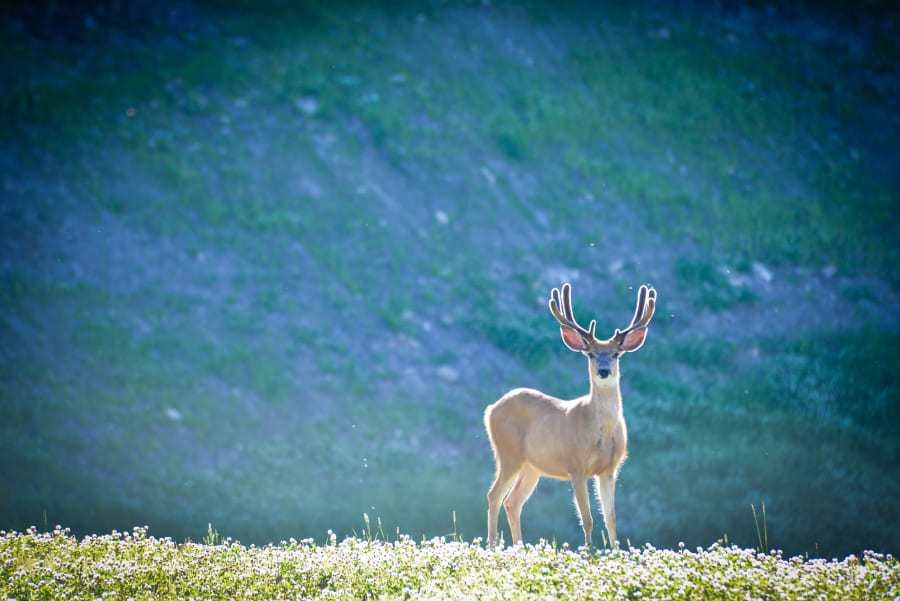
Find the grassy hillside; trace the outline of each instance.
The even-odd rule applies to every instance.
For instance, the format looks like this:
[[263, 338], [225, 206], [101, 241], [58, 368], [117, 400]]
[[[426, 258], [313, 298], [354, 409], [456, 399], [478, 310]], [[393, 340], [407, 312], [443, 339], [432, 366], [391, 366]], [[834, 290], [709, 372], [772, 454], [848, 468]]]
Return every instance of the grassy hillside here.
[[[661, 4], [429, 3], [248, 3], [175, 2], [154, 8], [135, 1], [8, 9], [3, 22], [0, 261], [0, 480], [0, 527], [63, 523], [82, 535], [145, 524], [166, 537], [199, 539], [208, 524], [247, 543], [351, 533], [364, 513], [381, 517], [386, 531], [434, 537], [456, 525], [466, 538], [481, 535], [493, 465], [480, 418], [485, 406], [510, 388], [529, 385], [569, 399], [587, 390], [583, 359], [564, 349], [545, 303], [551, 287], [572, 281], [576, 311], [608, 333], [628, 321], [638, 284], [653, 283], [661, 299], [647, 344], [622, 367], [631, 452], [619, 483], [619, 535], [636, 544], [705, 546], [724, 536], [746, 547], [758, 541], [750, 506], [766, 502], [770, 543], [791, 553], [837, 555], [900, 548], [898, 342], [898, 70], [897, 15], [878, 8]], [[525, 539], [579, 542], [569, 485], [545, 480], [524, 510]]]

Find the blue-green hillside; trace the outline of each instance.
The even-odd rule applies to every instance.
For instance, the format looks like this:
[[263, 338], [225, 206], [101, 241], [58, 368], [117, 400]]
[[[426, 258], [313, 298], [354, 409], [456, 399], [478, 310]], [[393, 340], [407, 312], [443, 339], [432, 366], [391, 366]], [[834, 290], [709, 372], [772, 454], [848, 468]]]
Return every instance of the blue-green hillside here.
[[[199, 540], [209, 526], [246, 544], [359, 532], [365, 512], [390, 535], [484, 537], [487, 490], [495, 469], [481, 418], [485, 407], [511, 388], [529, 386], [568, 399], [587, 392], [586, 361], [565, 348], [546, 303], [552, 287], [571, 281], [576, 315], [606, 336], [629, 323], [639, 284], [653, 284], [660, 300], [645, 346], [622, 360], [624, 409], [630, 439], [617, 496], [619, 536], [634, 545], [704, 547], [719, 539], [754, 548], [765, 502], [767, 546], [818, 556], [900, 551], [900, 282], [897, 217], [900, 192], [900, 15], [887, 4], [592, 2], [298, 2], [86, 0], [70, 3], [17, 3], [2, 9], [0, 98], [0, 530], [66, 526], [79, 535], [148, 526], [154, 535]], [[523, 512], [525, 539], [577, 543], [582, 539], [568, 483], [544, 479]]]

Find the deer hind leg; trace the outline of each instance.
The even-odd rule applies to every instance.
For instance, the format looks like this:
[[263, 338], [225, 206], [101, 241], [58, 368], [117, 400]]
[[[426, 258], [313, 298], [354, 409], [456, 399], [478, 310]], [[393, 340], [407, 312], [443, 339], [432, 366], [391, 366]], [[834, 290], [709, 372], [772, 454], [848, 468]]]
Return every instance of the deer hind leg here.
[[609, 538], [609, 542], [612, 547], [617, 546], [618, 542], [616, 527], [615, 500], [615, 475], [596, 476], [596, 489], [601, 505], [605, 525]]
[[520, 543], [522, 540], [521, 527], [521, 511], [523, 506], [531, 495], [537, 484], [540, 478], [540, 474], [533, 468], [527, 465], [521, 470], [512, 489], [503, 504], [505, 509], [510, 528], [512, 541], [513, 545]]
[[498, 542], [498, 519], [501, 503], [509, 490], [521, 466], [516, 466], [516, 470], [511, 470], [502, 465], [498, 462], [497, 474], [494, 481], [487, 494], [488, 504], [488, 544], [492, 546]]
[[587, 478], [582, 474], [571, 474], [571, 480], [573, 485], [576, 504], [578, 509], [585, 538], [585, 545], [591, 547], [591, 535], [593, 524], [593, 520], [591, 514], [587, 483]]

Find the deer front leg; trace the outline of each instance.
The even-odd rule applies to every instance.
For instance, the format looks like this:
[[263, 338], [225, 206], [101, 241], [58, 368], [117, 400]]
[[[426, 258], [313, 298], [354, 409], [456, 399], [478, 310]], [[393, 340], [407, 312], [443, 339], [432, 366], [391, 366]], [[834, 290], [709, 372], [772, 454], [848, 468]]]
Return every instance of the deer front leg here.
[[615, 475], [609, 475], [596, 477], [596, 485], [605, 524], [611, 546], [615, 548], [618, 544], [616, 528], [615, 501]]
[[586, 477], [582, 474], [572, 474], [571, 476], [576, 504], [581, 518], [581, 523], [585, 537], [585, 545], [591, 548], [591, 535], [593, 524], [590, 508], [590, 504]]

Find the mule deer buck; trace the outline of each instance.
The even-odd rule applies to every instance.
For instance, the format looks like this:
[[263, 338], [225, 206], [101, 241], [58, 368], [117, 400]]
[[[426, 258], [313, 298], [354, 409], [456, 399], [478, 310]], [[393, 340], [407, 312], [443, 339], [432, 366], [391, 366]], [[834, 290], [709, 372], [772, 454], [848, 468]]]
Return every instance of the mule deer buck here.
[[624, 330], [617, 329], [611, 338], [602, 341], [595, 337], [595, 319], [586, 330], [575, 321], [571, 304], [571, 286], [566, 282], [561, 292], [554, 287], [549, 304], [550, 311], [559, 323], [562, 339], [570, 350], [583, 353], [588, 359], [590, 392], [585, 396], [566, 402], [536, 390], [520, 388], [512, 390], [486, 409], [484, 419], [496, 462], [496, 475], [488, 494], [488, 544], [497, 544], [500, 503], [504, 505], [514, 545], [522, 540], [520, 517], [522, 508], [542, 476], [571, 481], [586, 543], [590, 547], [593, 523], [586, 480], [594, 477], [610, 544], [617, 545], [614, 498], [617, 473], [626, 456], [627, 436], [622, 410], [618, 361], [623, 353], [635, 351], [643, 345], [656, 303], [656, 291], [644, 285], [639, 289], [636, 309], [631, 324]]

